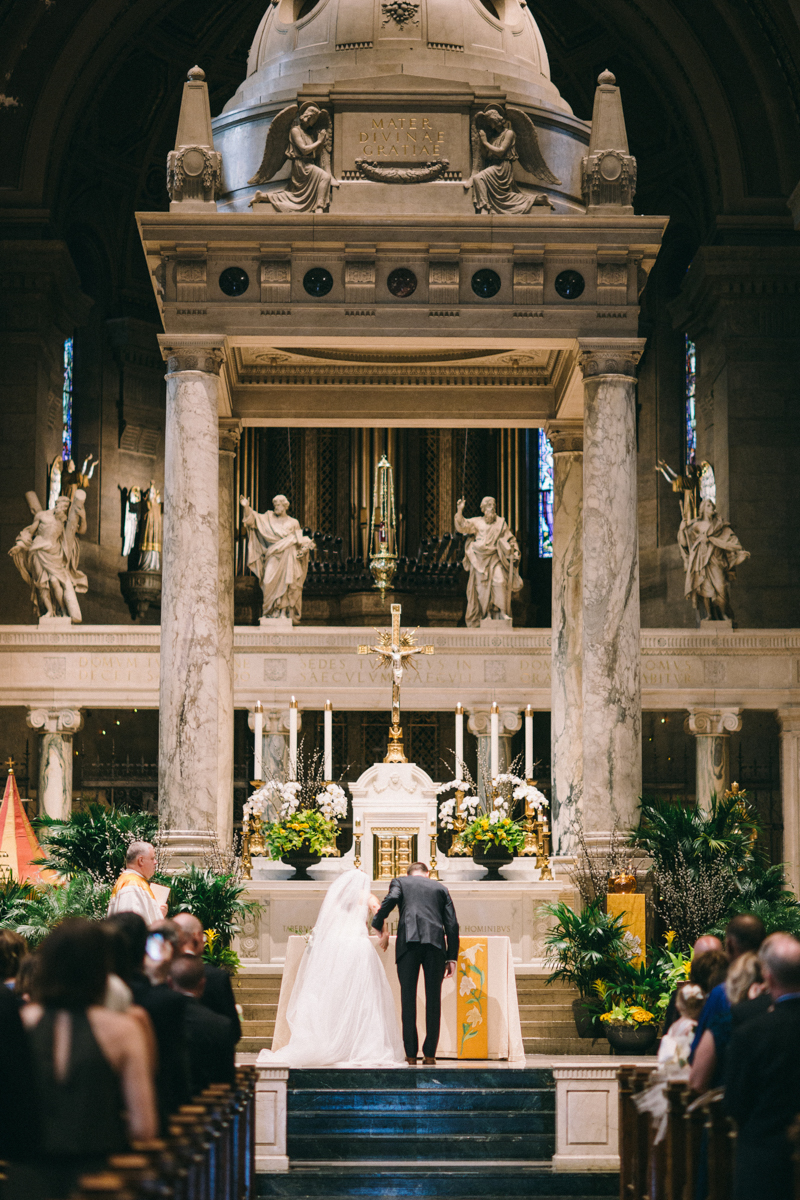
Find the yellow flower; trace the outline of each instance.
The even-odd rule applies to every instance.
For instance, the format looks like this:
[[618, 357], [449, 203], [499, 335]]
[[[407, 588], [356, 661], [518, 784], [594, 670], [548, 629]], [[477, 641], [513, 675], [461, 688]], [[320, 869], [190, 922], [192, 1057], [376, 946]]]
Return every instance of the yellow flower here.
[[604, 1013], [600, 1015], [600, 1021], [611, 1021], [612, 1017], [611, 1013]]
[[653, 1014], [640, 1006], [633, 1006], [630, 1010], [630, 1014], [638, 1023], [646, 1023], [654, 1019]]
[[673, 930], [669, 930], [665, 935], [665, 940], [667, 948], [671, 949], [673, 943], [676, 937], [676, 932]]
[[683, 968], [685, 976], [688, 978], [690, 974], [691, 968], [691, 962], [688, 960], [683, 963]]
[[204, 931], [205, 941], [207, 946], [211, 947], [214, 941], [218, 935], [217, 931], [209, 928]]

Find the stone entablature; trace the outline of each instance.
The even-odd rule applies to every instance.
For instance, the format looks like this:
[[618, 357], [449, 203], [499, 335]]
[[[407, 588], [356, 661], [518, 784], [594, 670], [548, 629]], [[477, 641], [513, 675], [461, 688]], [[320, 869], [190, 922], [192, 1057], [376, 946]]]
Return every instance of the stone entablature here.
[[[142, 708], [158, 708], [160, 632], [159, 627], [84, 626], [53, 632], [33, 626], [0, 626], [0, 701], [4, 706]], [[800, 630], [749, 630], [721, 632], [651, 629], [641, 632], [642, 699], [645, 710], [718, 709], [785, 709], [800, 705]], [[235, 631], [235, 707], [250, 708], [259, 699], [273, 707], [287, 706], [293, 693], [305, 709], [322, 709], [329, 698], [336, 709], [359, 710], [388, 707], [389, 690], [355, 652], [359, 636], [356, 627], [298, 627], [282, 635], [240, 626]], [[426, 630], [426, 637], [435, 647], [435, 656], [419, 660], [419, 675], [404, 685], [404, 704], [410, 709], [449, 710], [459, 701], [469, 709], [484, 703], [488, 688], [503, 708], [531, 704], [541, 712], [551, 709], [551, 649], [549, 629], [522, 629], [499, 633], [443, 628]]]

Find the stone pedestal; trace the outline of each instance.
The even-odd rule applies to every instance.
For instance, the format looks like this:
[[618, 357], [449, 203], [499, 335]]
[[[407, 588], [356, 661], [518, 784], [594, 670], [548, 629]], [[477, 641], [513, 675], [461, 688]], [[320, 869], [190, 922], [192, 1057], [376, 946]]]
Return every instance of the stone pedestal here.
[[741, 729], [741, 708], [722, 709], [698, 708], [691, 710], [684, 724], [685, 732], [694, 735], [696, 740], [696, 794], [698, 802], [703, 809], [710, 810], [712, 796], [716, 795], [719, 800], [730, 785], [729, 742], [730, 734]]
[[256, 1088], [255, 1144], [255, 1172], [289, 1171], [289, 1160], [287, 1154], [287, 1086], [289, 1073], [288, 1069], [276, 1067], [259, 1067]]
[[551, 754], [551, 810], [553, 849], [555, 854], [571, 854], [574, 848], [570, 827], [580, 810], [583, 782], [582, 713], [582, 537], [583, 515], [583, 429], [580, 421], [553, 421], [545, 428], [553, 449], [553, 465], [552, 650]]
[[641, 788], [641, 705], [636, 436], [635, 423], [635, 369], [645, 342], [638, 339], [580, 340], [584, 381], [583, 524], [583, 656], [582, 679], [583, 713], [583, 821], [586, 832], [597, 838], [609, 833], [616, 819], [624, 829], [634, 825]]
[[220, 350], [214, 340], [178, 345], [162, 336], [162, 352], [168, 357], [161, 628], [159, 752], [159, 816], [171, 853], [170, 866], [201, 859], [216, 830], [218, 814], [219, 694], [220, 619], [218, 599], [219, 551], [219, 448], [218, 427]]
[[55, 709], [29, 709], [27, 716], [27, 724], [40, 732], [38, 798], [40, 812], [64, 821], [70, 817], [72, 805], [73, 756], [73, 735], [82, 728], [83, 716], [80, 709], [71, 707]]
[[[469, 711], [467, 729], [478, 739], [478, 776], [477, 781], [479, 789], [483, 792], [485, 784], [481, 763], [482, 759], [491, 764], [491, 704], [474, 706]], [[521, 728], [522, 720], [519, 708], [500, 707], [499, 718], [499, 761], [498, 768], [500, 774], [507, 773], [512, 762], [511, 745], [513, 735]], [[492, 624], [503, 627], [502, 623], [492, 622]]]
[[800, 706], [781, 710], [777, 712], [781, 733], [781, 783], [783, 818], [783, 842], [782, 859], [785, 864], [788, 884], [794, 895], [800, 894]]
[[234, 668], [233, 653], [235, 564], [234, 559], [235, 515], [238, 498], [234, 497], [234, 471], [235, 457], [241, 431], [241, 422], [237, 420], [224, 420], [219, 423], [219, 485], [218, 618], [219, 659], [217, 819], [217, 835], [222, 846], [230, 847], [233, 835], [234, 718]]

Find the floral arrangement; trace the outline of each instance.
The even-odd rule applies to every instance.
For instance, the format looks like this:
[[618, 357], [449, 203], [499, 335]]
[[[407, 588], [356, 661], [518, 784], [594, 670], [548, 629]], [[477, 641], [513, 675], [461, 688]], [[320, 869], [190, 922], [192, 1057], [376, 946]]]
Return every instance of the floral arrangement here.
[[522, 801], [524, 805], [529, 804], [533, 809], [545, 808], [549, 808], [549, 801], [545, 795], [531, 783], [514, 777], [516, 785], [512, 794], [514, 801]]
[[[439, 785], [436, 794], [441, 795], [450, 791], [460, 790], [465, 793], [461, 802], [462, 812], [468, 820], [473, 819], [480, 807], [480, 799], [478, 795], [466, 794], [475, 786], [470, 777], [460, 781], [452, 780]], [[455, 795], [440, 800], [438, 811], [440, 824], [444, 830], [451, 831], [456, 830], [456, 819], [458, 815], [456, 809], [457, 799]]]
[[631, 1005], [621, 1002], [610, 1010], [601, 1014], [599, 1020], [610, 1025], [635, 1027], [648, 1024], [653, 1024], [658, 1018], [652, 1013], [638, 1005]]
[[515, 822], [498, 808], [487, 815], [480, 815], [467, 826], [463, 834], [464, 843], [473, 849], [476, 844], [487, 846], [493, 845], [514, 852], [524, 844], [525, 836], [523, 829]]
[[335, 783], [328, 783], [322, 791], [316, 795], [316, 800], [320, 811], [326, 818], [344, 818], [347, 814], [347, 796], [343, 788]]
[[309, 759], [304, 756], [302, 742], [297, 755], [297, 779], [288, 781], [272, 778], [250, 796], [243, 808], [243, 817], [250, 829], [260, 835], [273, 861], [307, 844], [311, 854], [334, 854], [338, 820], [346, 816], [348, 804], [347, 794], [341, 784], [324, 780], [322, 755], [317, 750]]
[[334, 843], [337, 830], [336, 821], [325, 817], [320, 811], [305, 809], [287, 818], [270, 823], [263, 828], [263, 838], [273, 860], [279, 859], [285, 854], [298, 850], [306, 843], [311, 854], [320, 854], [329, 850]]

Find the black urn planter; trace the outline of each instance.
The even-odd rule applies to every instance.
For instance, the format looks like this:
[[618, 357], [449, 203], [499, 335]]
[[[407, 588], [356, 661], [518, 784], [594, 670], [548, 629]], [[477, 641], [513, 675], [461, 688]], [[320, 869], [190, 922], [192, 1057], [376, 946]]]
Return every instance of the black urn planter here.
[[605, 1029], [595, 1013], [588, 1007], [585, 999], [581, 997], [572, 1001], [572, 1010], [578, 1037], [583, 1038], [599, 1039], [606, 1036]]
[[292, 881], [313, 881], [308, 874], [308, 868], [315, 866], [321, 861], [322, 855], [311, 853], [305, 841], [298, 849], [288, 852], [281, 856], [281, 861], [296, 868], [296, 873]]
[[475, 842], [473, 849], [473, 860], [476, 865], [487, 868], [489, 873], [485, 878], [488, 881], [495, 881], [504, 882], [499, 873], [499, 869], [513, 861], [514, 856], [512, 852], [503, 847], [488, 843]]
[[636, 1026], [604, 1024], [606, 1035], [614, 1053], [618, 1055], [644, 1055], [649, 1054], [658, 1037], [658, 1026], [656, 1022]]

